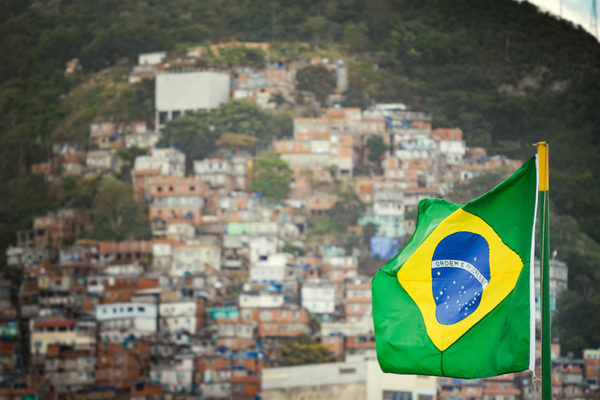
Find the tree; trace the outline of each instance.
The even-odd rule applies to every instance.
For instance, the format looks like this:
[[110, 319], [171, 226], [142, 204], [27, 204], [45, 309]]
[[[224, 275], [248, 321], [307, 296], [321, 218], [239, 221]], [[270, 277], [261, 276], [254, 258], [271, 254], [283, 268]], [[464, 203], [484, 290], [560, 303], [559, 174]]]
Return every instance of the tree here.
[[367, 147], [369, 151], [368, 159], [372, 162], [376, 162], [380, 161], [381, 157], [386, 151], [388, 148], [384, 142], [382, 136], [370, 136], [367, 141]]
[[318, 343], [308, 334], [304, 334], [293, 337], [290, 341], [287, 346], [282, 349], [281, 354], [284, 365], [294, 365], [315, 364], [331, 362], [335, 361], [335, 356], [324, 346]]
[[276, 134], [277, 137], [293, 137], [294, 128], [293, 117], [288, 113], [281, 113], [275, 115]]
[[16, 238], [15, 231], [31, 229], [34, 216], [42, 215], [56, 207], [56, 196], [54, 187], [40, 174], [32, 174], [20, 179], [16, 178], [8, 182], [4, 188], [7, 194], [4, 199], [0, 202], [0, 248], [2, 251], [0, 254], [0, 265], [4, 265], [6, 253], [5, 250], [8, 245], [14, 242]]
[[226, 149], [234, 151], [241, 150], [246, 150], [252, 152], [254, 151], [258, 143], [258, 139], [252, 136], [242, 134], [230, 133], [223, 133], [216, 142], [217, 147]]
[[345, 232], [342, 236], [340, 240], [340, 244], [344, 249], [346, 255], [351, 257], [354, 249], [359, 249], [361, 242], [361, 237], [351, 230], [350, 232]]
[[120, 172], [118, 177], [122, 180], [127, 182], [131, 182], [131, 171], [133, 168], [136, 157], [141, 156], [147, 154], [147, 151], [136, 146], [126, 148], [122, 147], [116, 148], [116, 155], [125, 163], [121, 167]]
[[282, 252], [291, 254], [295, 256], [304, 256], [306, 251], [303, 247], [296, 246], [293, 244], [289, 242], [285, 242], [283, 247]]
[[371, 237], [376, 235], [378, 229], [378, 225], [374, 223], [370, 222], [369, 222], [363, 226], [362, 231], [363, 245], [368, 248], [370, 245], [370, 241]]
[[564, 355], [572, 351], [576, 357], [581, 357], [582, 350], [586, 348], [598, 348], [600, 345], [600, 318], [597, 311], [600, 307], [600, 293], [590, 298], [585, 298], [577, 293], [570, 291], [566, 291], [561, 294], [558, 299], [556, 322], [558, 329], [558, 335], [561, 345], [561, 351]]
[[317, 236], [326, 235], [331, 233], [338, 234], [344, 232], [345, 226], [335, 221], [331, 217], [325, 216], [312, 219], [310, 223], [310, 227], [309, 236]]
[[326, 34], [328, 26], [330, 25], [329, 21], [323, 16], [316, 16], [314, 17], [310, 17], [306, 19], [302, 27], [302, 29], [306, 36], [313, 40], [318, 48], [321, 37]]
[[342, 36], [343, 38], [343, 42], [347, 44], [352, 50], [359, 52], [365, 51], [369, 49], [371, 44], [367, 35], [365, 34], [364, 29], [362, 29], [354, 23], [348, 23], [344, 28]]
[[279, 154], [273, 151], [264, 151], [256, 159], [252, 171], [254, 176], [254, 180], [250, 186], [250, 190], [261, 193], [268, 200], [277, 202], [286, 198], [290, 188], [289, 187], [292, 176], [292, 171], [286, 162], [279, 157]]
[[334, 73], [329, 71], [324, 65], [311, 65], [297, 71], [296, 77], [298, 90], [307, 91], [315, 94], [316, 99], [323, 104], [327, 98], [327, 96], [333, 92], [336, 84]]
[[135, 199], [133, 193], [131, 186], [113, 178], [110, 178], [102, 181], [99, 187], [98, 192], [92, 211], [94, 223], [94, 229], [92, 235], [95, 239], [106, 240], [114, 240], [139, 239], [149, 237], [149, 224], [144, 204]]
[[275, 103], [276, 107], [279, 107], [287, 102], [286, 98], [283, 95], [281, 91], [276, 92], [278, 93], [272, 93], [269, 98], [269, 103]]
[[227, 133], [237, 133], [252, 136], [258, 139], [260, 145], [265, 146], [269, 144], [273, 138], [278, 136], [277, 127], [274, 115], [270, 112], [263, 110], [261, 107], [254, 103], [242, 101], [233, 101], [221, 105], [215, 112], [210, 114], [208, 119], [218, 134]]
[[510, 171], [500, 171], [496, 170], [496, 171], [485, 172], [480, 175], [475, 177], [463, 185], [457, 186], [454, 189], [449, 195], [450, 200], [457, 203], [463, 204], [484, 194], [491, 190], [495, 186], [504, 180], [509, 175]]
[[225, 47], [220, 49], [219, 52], [220, 57], [224, 60], [229, 67], [242, 66], [258, 69], [264, 68], [266, 55], [262, 49], [258, 48], [249, 48], [242, 46], [235, 46], [233, 47]]
[[92, 208], [101, 182], [102, 182], [101, 176], [94, 176], [78, 179], [72, 176], [70, 176], [63, 179], [63, 199], [62, 203], [64, 207], [70, 207], [88, 210]]
[[130, 167], [133, 166], [136, 157], [141, 156], [147, 154], [147, 150], [140, 148], [136, 146], [130, 147], [120, 147], [116, 149], [116, 155], [129, 165]]
[[340, 199], [333, 206], [330, 211], [330, 215], [335, 224], [342, 226], [344, 230], [349, 226], [356, 225], [359, 217], [363, 214], [365, 206], [355, 192], [351, 191], [347, 192], [340, 193]]
[[186, 155], [186, 162], [189, 169], [192, 165], [194, 160], [199, 160], [204, 158], [210, 154], [215, 148], [215, 142], [218, 137], [214, 126], [211, 122], [211, 117], [209, 113], [205, 111], [196, 111], [198, 112], [189, 113], [174, 121], [169, 121], [164, 128], [162, 137], [158, 144], [159, 146], [168, 147], [173, 146], [183, 151]]

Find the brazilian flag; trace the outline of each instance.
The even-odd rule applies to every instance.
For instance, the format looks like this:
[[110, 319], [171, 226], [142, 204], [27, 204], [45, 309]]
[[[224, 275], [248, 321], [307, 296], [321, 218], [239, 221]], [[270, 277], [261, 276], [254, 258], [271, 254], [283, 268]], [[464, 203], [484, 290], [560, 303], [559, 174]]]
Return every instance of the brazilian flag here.
[[373, 313], [378, 362], [384, 372], [445, 376], [461, 378], [481, 378], [529, 369], [533, 369], [534, 349], [533, 241], [537, 194], [537, 165], [534, 157], [506, 180], [484, 195], [464, 205], [456, 204], [438, 199], [426, 199], [420, 202], [416, 230], [407, 245], [377, 273], [372, 282]]

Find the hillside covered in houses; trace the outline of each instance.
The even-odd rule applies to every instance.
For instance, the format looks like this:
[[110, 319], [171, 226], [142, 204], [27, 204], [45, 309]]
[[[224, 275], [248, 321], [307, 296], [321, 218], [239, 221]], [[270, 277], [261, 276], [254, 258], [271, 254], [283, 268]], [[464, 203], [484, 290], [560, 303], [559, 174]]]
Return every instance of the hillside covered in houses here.
[[0, 23], [2, 47], [28, 50], [9, 54], [0, 63], [0, 179], [5, 185], [5, 198], [0, 204], [0, 239], [2, 263], [0, 333], [0, 395], [41, 398], [159, 397], [169, 393], [208, 398], [285, 398], [313, 387], [281, 376], [302, 372], [326, 396], [332, 388], [382, 397], [409, 392], [415, 398], [443, 398], [469, 393], [530, 398], [536, 393], [524, 374], [477, 382], [438, 379], [385, 381], [375, 362], [370, 281], [375, 271], [398, 251], [414, 230], [418, 201], [429, 196], [465, 202], [489, 190], [533, 154], [532, 141], [549, 140], [551, 148], [553, 349], [556, 396], [587, 396], [598, 390], [600, 271], [597, 134], [600, 126], [593, 100], [598, 98], [600, 49], [597, 42], [580, 29], [538, 12], [529, 3], [469, 1], [458, 6], [449, 2], [306, 2], [289, 6], [271, 0], [240, 5], [227, 2], [204, 4], [181, 0], [164, 5], [147, 2], [3, 2]]

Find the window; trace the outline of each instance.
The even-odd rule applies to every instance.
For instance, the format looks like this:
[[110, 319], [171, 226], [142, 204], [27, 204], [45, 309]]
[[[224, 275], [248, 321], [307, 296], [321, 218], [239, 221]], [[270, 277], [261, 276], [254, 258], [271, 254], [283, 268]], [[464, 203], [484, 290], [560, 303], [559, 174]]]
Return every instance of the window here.
[[265, 321], [269, 321], [272, 319], [272, 315], [270, 311], [262, 311], [260, 314], [260, 320]]
[[139, 308], [138, 306], [138, 312], [145, 312], [145, 307], [140, 306]]
[[412, 400], [412, 394], [409, 392], [392, 391], [384, 390], [382, 396], [382, 400]]
[[168, 116], [168, 112], [164, 111], [166, 112], [159, 112], [159, 124], [164, 124], [167, 120]]

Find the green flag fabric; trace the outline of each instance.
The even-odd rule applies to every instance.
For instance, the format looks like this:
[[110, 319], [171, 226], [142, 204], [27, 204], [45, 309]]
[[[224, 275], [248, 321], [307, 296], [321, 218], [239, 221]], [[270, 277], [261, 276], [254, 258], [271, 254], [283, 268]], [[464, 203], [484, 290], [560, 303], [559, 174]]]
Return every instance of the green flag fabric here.
[[537, 197], [537, 158], [532, 158], [510, 177], [486, 194], [462, 206], [439, 199], [424, 199], [419, 204], [417, 225], [413, 236], [404, 248], [375, 275], [372, 284], [373, 313], [378, 362], [384, 372], [444, 376], [462, 378], [481, 378], [529, 369], [533, 369], [534, 351], [533, 239]]

